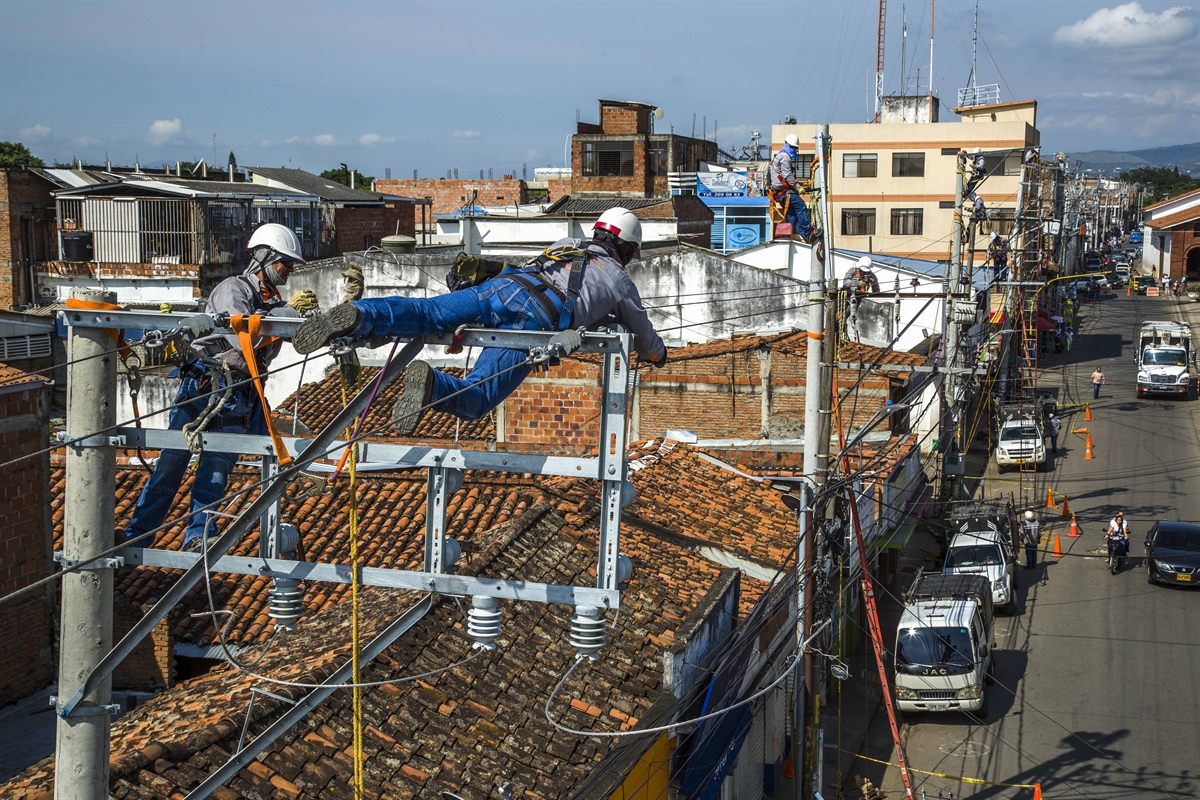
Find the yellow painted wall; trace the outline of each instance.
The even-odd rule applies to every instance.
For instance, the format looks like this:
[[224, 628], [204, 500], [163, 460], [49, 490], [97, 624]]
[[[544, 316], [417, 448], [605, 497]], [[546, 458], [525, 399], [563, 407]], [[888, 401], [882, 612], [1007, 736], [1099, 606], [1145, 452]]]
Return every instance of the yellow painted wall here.
[[669, 793], [670, 756], [675, 742], [665, 731], [646, 752], [638, 764], [632, 769], [620, 788], [610, 796], [610, 800], [667, 800]]

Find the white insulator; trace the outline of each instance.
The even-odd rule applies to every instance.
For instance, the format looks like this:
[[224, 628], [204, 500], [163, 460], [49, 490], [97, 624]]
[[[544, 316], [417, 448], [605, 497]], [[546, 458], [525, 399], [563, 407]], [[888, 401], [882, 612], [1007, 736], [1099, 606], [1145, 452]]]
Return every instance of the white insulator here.
[[475, 640], [473, 648], [488, 650], [496, 650], [495, 640], [500, 636], [502, 623], [502, 613], [497, 599], [489, 596], [474, 596], [472, 608], [468, 612], [468, 634]]
[[598, 659], [598, 652], [606, 642], [606, 625], [600, 608], [588, 606], [578, 606], [571, 620], [569, 638], [570, 643], [580, 654], [588, 657], [594, 661]]
[[273, 585], [268, 591], [268, 616], [274, 620], [277, 627], [290, 631], [294, 631], [304, 609], [303, 591], [300, 587], [297, 579], [281, 577], [275, 577], [273, 581]]

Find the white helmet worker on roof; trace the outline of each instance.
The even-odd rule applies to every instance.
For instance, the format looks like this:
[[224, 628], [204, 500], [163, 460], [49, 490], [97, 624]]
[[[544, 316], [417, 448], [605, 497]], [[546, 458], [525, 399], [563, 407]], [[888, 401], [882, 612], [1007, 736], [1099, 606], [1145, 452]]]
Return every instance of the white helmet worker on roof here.
[[626, 208], [617, 206], [610, 209], [603, 213], [594, 225], [594, 240], [609, 243], [615, 246], [622, 265], [626, 266], [638, 255], [642, 241], [642, 229], [640, 221], [634, 213]]
[[1027, 510], [1024, 515], [1026, 520], [1033, 520], [1035, 517], [1035, 513], [1031, 510]]
[[257, 228], [251, 236], [247, 244], [247, 249], [251, 251], [251, 261], [245, 272], [249, 276], [262, 270], [264, 281], [274, 287], [285, 284], [295, 263], [306, 263], [302, 253], [300, 241], [294, 232], [282, 224], [268, 223]]
[[981, 154], [982, 150], [979, 146], [976, 146], [970, 151], [972, 155]]
[[799, 148], [799, 137], [793, 133], [789, 134], [785, 137], [785, 144], [793, 148]]
[[863, 269], [870, 269], [873, 263], [869, 256], [861, 256], [856, 263], [856, 267]]

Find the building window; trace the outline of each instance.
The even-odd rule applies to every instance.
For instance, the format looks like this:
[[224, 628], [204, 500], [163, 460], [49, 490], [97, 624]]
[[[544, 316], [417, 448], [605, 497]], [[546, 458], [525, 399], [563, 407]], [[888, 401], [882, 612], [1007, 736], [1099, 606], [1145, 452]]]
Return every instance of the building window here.
[[892, 158], [892, 177], [924, 177], [925, 155], [922, 151], [915, 153], [893, 153]]
[[876, 209], [842, 209], [842, 235], [851, 236], [874, 235], [876, 226]]
[[582, 171], [584, 176], [597, 177], [629, 177], [634, 175], [633, 141], [606, 141], [602, 142], [582, 142]]
[[668, 173], [669, 155], [669, 147], [667, 141], [650, 141], [648, 145], [648, 168], [651, 176], [664, 176]]
[[850, 178], [860, 178], [877, 177], [877, 153], [861, 153], [859, 154], [843, 154], [843, 177]]
[[903, 235], [918, 236], [923, 234], [923, 209], [892, 209], [891, 214], [891, 235]]

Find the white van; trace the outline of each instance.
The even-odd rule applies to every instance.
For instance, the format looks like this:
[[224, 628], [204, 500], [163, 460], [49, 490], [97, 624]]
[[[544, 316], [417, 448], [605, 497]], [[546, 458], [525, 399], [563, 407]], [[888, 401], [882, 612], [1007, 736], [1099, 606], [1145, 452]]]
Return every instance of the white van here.
[[1003, 607], [1008, 614], [1015, 611], [1017, 602], [1016, 583], [1016, 557], [1011, 543], [1006, 535], [997, 530], [974, 530], [957, 533], [950, 541], [944, 561], [943, 574], [950, 575], [978, 574], [987, 578], [992, 594], [994, 607]]

